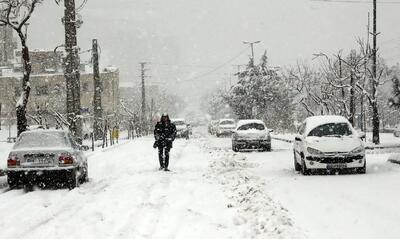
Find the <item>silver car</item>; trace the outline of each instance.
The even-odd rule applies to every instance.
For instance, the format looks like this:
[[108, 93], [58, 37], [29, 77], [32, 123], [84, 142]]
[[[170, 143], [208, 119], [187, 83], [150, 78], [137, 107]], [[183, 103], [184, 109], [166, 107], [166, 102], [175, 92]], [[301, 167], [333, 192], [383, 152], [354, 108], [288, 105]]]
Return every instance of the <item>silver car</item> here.
[[240, 120], [237, 125], [237, 127], [234, 131], [232, 139], [232, 149], [235, 153], [242, 149], [260, 149], [264, 151], [271, 151], [271, 137], [270, 133], [273, 130], [267, 129], [265, 124], [262, 120], [252, 119], [247, 120]]
[[71, 189], [88, 180], [88, 166], [87, 159], [82, 150], [84, 147], [76, 143], [73, 137], [68, 131], [54, 130], [36, 130], [23, 132], [19, 137], [8, 157], [7, 164], [7, 169], [8, 183], [11, 189], [22, 185], [26, 186], [55, 184], [57, 186], [65, 186]]

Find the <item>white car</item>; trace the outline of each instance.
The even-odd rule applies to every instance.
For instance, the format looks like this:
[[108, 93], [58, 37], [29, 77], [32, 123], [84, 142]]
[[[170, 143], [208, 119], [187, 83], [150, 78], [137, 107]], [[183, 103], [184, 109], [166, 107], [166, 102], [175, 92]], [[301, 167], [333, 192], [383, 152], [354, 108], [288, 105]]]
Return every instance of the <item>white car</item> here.
[[171, 119], [171, 121], [176, 127], [177, 132], [176, 133], [176, 137], [179, 138], [184, 138], [189, 139], [189, 129], [188, 125], [185, 120], [186, 119]]
[[242, 149], [261, 149], [265, 151], [271, 151], [271, 139], [270, 132], [273, 130], [268, 130], [263, 121], [259, 120], [251, 119], [253, 120], [241, 120], [239, 121], [235, 130], [233, 134], [232, 141], [232, 150], [236, 152]]
[[216, 131], [216, 136], [219, 137], [225, 135], [232, 135], [233, 130], [236, 128], [236, 124], [234, 119], [220, 119], [217, 126]]
[[18, 138], [8, 157], [7, 164], [7, 169], [8, 183], [11, 189], [22, 185], [26, 186], [54, 184], [68, 187], [72, 189], [79, 185], [80, 183], [88, 181], [88, 166], [87, 159], [83, 151], [83, 146], [77, 144], [73, 136], [68, 131], [56, 130], [35, 130], [23, 132]]
[[356, 132], [347, 119], [341, 116], [314, 116], [306, 119], [300, 126], [294, 142], [294, 166], [296, 171], [300, 171], [304, 175], [308, 175], [314, 170], [322, 169], [327, 170], [337, 170], [348, 169], [360, 173], [366, 173], [366, 161], [364, 144], [362, 139], [366, 135]]

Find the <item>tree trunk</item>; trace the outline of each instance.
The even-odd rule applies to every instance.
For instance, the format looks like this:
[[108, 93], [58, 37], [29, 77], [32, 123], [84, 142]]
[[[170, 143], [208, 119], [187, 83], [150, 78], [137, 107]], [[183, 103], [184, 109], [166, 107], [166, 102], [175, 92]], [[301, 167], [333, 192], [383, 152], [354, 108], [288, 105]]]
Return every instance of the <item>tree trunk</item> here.
[[380, 137], [379, 132], [380, 124], [378, 108], [378, 104], [376, 100], [376, 98], [372, 105], [372, 116], [373, 134], [373, 143], [375, 144], [379, 144], [380, 142]]
[[354, 81], [354, 76], [353, 72], [351, 72], [350, 81], [351, 88], [350, 89], [350, 115], [349, 120], [353, 127], [355, 127], [355, 115], [356, 111], [355, 102], [355, 98]]
[[28, 47], [26, 45], [26, 38], [23, 33], [19, 30], [18, 35], [19, 35], [22, 47], [23, 74], [22, 83], [22, 90], [21, 95], [16, 105], [17, 127], [18, 132], [16, 133], [18, 137], [22, 132], [26, 131], [28, 126], [27, 122], [26, 111], [27, 106], [31, 88], [29, 83], [31, 70], [31, 65], [29, 51]]
[[65, 49], [67, 53], [65, 65], [66, 65], [65, 73], [67, 92], [67, 98], [66, 102], [67, 106], [67, 111], [69, 126], [69, 128], [73, 135], [75, 136], [78, 143], [82, 143], [82, 123], [80, 115], [80, 110], [81, 106], [80, 101], [80, 83], [79, 62], [78, 53], [76, 23], [75, 4], [75, 0], [70, 0], [68, 1], [64, 1], [65, 7], [65, 16], [64, 20], [65, 28]]

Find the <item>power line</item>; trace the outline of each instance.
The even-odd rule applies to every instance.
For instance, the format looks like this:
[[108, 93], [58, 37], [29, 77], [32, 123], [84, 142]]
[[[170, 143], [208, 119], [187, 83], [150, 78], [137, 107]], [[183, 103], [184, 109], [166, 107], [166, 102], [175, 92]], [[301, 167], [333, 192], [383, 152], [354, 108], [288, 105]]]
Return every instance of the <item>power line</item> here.
[[230, 59], [226, 62], [214, 68], [214, 69], [207, 72], [201, 74], [197, 76], [190, 78], [185, 81], [188, 81], [195, 80], [206, 76], [211, 74], [219, 70], [228, 64], [229, 64], [245, 53], [248, 49], [250, 47], [246, 47], [236, 55]]
[[[360, 4], [358, 3], [365, 4], [369, 4], [373, 3], [373, 1], [369, 1], [355, 0], [310, 0], [308, 1], [317, 2], [335, 3], [351, 3]], [[382, 2], [376, 2], [379, 4], [400, 4], [400, 2], [398, 1], [386, 1]]]
[[198, 68], [214, 68], [215, 66], [208, 65], [204, 65], [188, 64], [171, 64], [157, 63], [153, 63], [152, 61], [152, 65], [164, 66], [181, 67], [187, 67], [191, 68], [189, 67]]

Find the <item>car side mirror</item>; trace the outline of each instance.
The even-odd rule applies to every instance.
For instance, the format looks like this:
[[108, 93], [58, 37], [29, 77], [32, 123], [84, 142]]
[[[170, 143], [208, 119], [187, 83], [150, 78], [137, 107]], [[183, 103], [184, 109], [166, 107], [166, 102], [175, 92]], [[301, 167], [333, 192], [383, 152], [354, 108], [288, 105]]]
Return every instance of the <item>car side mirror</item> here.
[[275, 131], [273, 129], [269, 129], [267, 130], [271, 133]]
[[366, 136], [365, 132], [359, 132], [358, 135], [360, 139], [365, 139], [366, 137]]
[[302, 141], [301, 137], [300, 136], [296, 136], [295, 139], [295, 141]]

